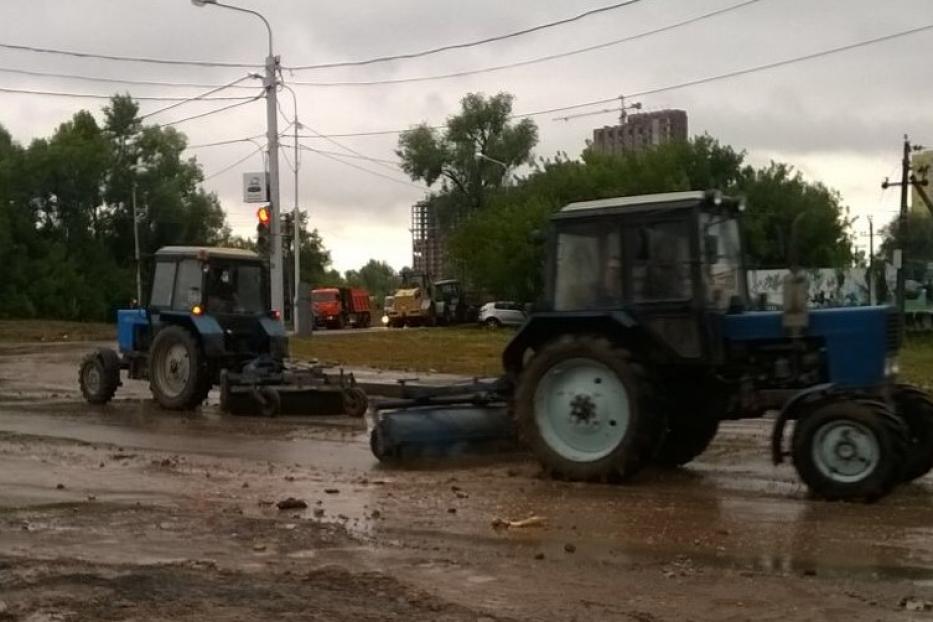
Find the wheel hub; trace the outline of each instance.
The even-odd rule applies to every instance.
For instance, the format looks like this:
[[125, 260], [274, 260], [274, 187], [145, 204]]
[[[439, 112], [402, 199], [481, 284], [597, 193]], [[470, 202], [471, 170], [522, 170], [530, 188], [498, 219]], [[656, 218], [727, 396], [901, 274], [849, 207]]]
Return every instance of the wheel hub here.
[[872, 474], [880, 462], [881, 454], [880, 446], [876, 436], [869, 428], [855, 421], [840, 420], [830, 422], [821, 427], [814, 436], [813, 456], [816, 466], [826, 477], [842, 483], [851, 483], [860, 481]]
[[596, 406], [592, 398], [588, 395], [576, 395], [570, 403], [571, 409], [570, 417], [573, 423], [580, 424], [587, 424], [593, 421], [596, 416]]
[[85, 372], [85, 384], [89, 392], [93, 394], [98, 392], [101, 384], [101, 377], [100, 372], [95, 365], [90, 365]]
[[182, 393], [189, 381], [190, 369], [190, 361], [187, 350], [182, 344], [175, 344], [169, 348], [165, 355], [163, 363], [159, 368], [160, 383], [164, 392], [172, 396], [176, 396]]

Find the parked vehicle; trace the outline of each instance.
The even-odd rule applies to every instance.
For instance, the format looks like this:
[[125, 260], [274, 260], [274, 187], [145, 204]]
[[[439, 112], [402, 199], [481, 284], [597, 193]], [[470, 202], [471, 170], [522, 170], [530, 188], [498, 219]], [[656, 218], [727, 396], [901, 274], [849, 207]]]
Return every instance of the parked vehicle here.
[[392, 308], [386, 307], [387, 324], [391, 327], [448, 325], [473, 321], [476, 316], [476, 308], [468, 302], [459, 281], [451, 279], [432, 281], [427, 274], [407, 274], [404, 284], [394, 294]]
[[341, 329], [347, 326], [358, 328], [370, 327], [372, 314], [370, 297], [367, 291], [362, 289], [341, 287], [342, 288], [323, 288], [312, 290], [312, 306], [316, 326], [326, 326], [333, 329]]
[[513, 302], [501, 301], [485, 303], [480, 309], [478, 319], [479, 323], [491, 328], [496, 328], [504, 326], [518, 326], [524, 323], [527, 318], [524, 306]]

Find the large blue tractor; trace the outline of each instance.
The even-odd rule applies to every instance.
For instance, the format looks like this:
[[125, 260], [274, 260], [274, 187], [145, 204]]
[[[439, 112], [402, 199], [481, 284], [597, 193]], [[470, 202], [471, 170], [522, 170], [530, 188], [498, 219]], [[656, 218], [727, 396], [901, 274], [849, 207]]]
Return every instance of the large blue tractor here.
[[[806, 280], [795, 270], [785, 283], [785, 298], [782, 310], [757, 310], [749, 304], [739, 221], [743, 203], [714, 192], [685, 192], [598, 200], [567, 205], [553, 217], [546, 263], [546, 301], [513, 338], [502, 354], [506, 377], [490, 390], [510, 405], [519, 434], [547, 471], [557, 477], [575, 480], [624, 480], [650, 464], [678, 467], [705, 451], [723, 420], [756, 417], [777, 411], [771, 446], [775, 463], [790, 456], [801, 478], [816, 495], [832, 499], [877, 499], [900, 483], [925, 475], [933, 465], [933, 403], [921, 390], [896, 383], [897, 356], [901, 341], [900, 317], [892, 307], [876, 306], [807, 310]], [[385, 458], [399, 445], [391, 436], [391, 412], [376, 429], [373, 448]], [[793, 422], [789, 440], [784, 430]]]
[[318, 368], [295, 371], [285, 368], [289, 342], [275, 311], [270, 309], [268, 268], [257, 254], [241, 249], [190, 247], [165, 247], [156, 252], [151, 296], [145, 308], [118, 310], [118, 352], [105, 348], [92, 353], [83, 360], [79, 374], [80, 389], [88, 402], [99, 405], [110, 401], [121, 383], [120, 372], [126, 370], [128, 378], [148, 380], [153, 397], [165, 409], [189, 411], [202, 403], [213, 386], [220, 385], [222, 409], [236, 413], [256, 412], [272, 416], [283, 409], [308, 412], [301, 402], [313, 405], [323, 394], [333, 394], [347, 413], [361, 417], [367, 407], [366, 397], [349, 376], [331, 377]]

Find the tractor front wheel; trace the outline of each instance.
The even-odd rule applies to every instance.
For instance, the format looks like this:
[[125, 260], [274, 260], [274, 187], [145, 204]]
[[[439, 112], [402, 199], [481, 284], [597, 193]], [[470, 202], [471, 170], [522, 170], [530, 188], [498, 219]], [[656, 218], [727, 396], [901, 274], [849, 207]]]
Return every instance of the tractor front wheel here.
[[150, 356], [150, 386], [153, 396], [163, 408], [171, 410], [193, 410], [204, 400], [204, 376], [207, 372], [203, 364], [203, 358], [199, 343], [189, 331], [179, 326], [170, 326], [159, 331], [152, 344]]
[[903, 482], [912, 481], [925, 475], [933, 468], [933, 401], [927, 393], [916, 387], [902, 384], [896, 387], [893, 394], [893, 399], [898, 416], [903, 419], [909, 429], [909, 448], [903, 478]]
[[524, 442], [528, 444], [546, 470], [554, 477], [573, 480], [619, 481], [632, 476], [648, 462], [656, 436], [646, 404], [649, 387], [641, 376], [639, 366], [629, 360], [627, 352], [615, 347], [606, 339], [593, 336], [566, 336], [542, 348], [522, 373], [516, 392], [515, 415]]
[[112, 350], [104, 348], [85, 356], [79, 369], [79, 384], [81, 392], [87, 402], [97, 405], [108, 403], [113, 397], [120, 383], [120, 364], [118, 355]]
[[908, 450], [908, 431], [902, 420], [883, 402], [864, 399], [840, 399], [827, 403], [806, 414], [796, 423], [793, 435], [792, 450], [794, 464], [801, 478], [814, 494], [829, 500], [858, 500], [873, 501], [887, 494], [901, 481]]

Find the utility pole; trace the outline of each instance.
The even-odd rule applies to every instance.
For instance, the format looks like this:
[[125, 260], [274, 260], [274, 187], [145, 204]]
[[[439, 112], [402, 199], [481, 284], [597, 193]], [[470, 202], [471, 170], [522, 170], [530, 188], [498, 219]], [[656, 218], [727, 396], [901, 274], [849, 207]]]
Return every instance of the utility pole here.
[[300, 255], [301, 244], [300, 235], [299, 180], [299, 130], [301, 126], [298, 119], [296, 102], [294, 125], [294, 200], [292, 241], [294, 252], [294, 289], [293, 312], [294, 331], [297, 337], [300, 330], [300, 319], [299, 307], [301, 303], [300, 270], [301, 266]]
[[264, 84], [266, 91], [267, 115], [267, 134], [270, 177], [271, 237], [272, 246], [270, 257], [271, 300], [273, 308], [284, 314], [284, 289], [280, 194], [279, 171], [279, 144], [277, 114], [277, 80], [278, 58], [274, 56], [270, 46], [270, 53], [266, 60], [266, 74]]
[[137, 306], [143, 306], [141, 276], [141, 259], [139, 233], [139, 213], [137, 205], [137, 183], [134, 177], [132, 185], [132, 202], [133, 224], [135, 253], [136, 273], [136, 280]]
[[897, 240], [899, 245], [894, 251], [894, 265], [897, 270], [896, 293], [896, 305], [902, 315], [905, 310], [905, 295], [906, 277], [904, 269], [905, 263], [904, 250], [902, 246], [907, 226], [908, 204], [908, 188], [911, 183], [911, 177], [910, 173], [911, 165], [910, 154], [913, 149], [908, 137], [905, 133], [903, 148], [901, 182], [891, 182], [886, 178], [882, 183], [882, 188], [886, 189], [893, 186], [901, 186], [901, 192], [897, 234], [901, 240]]

